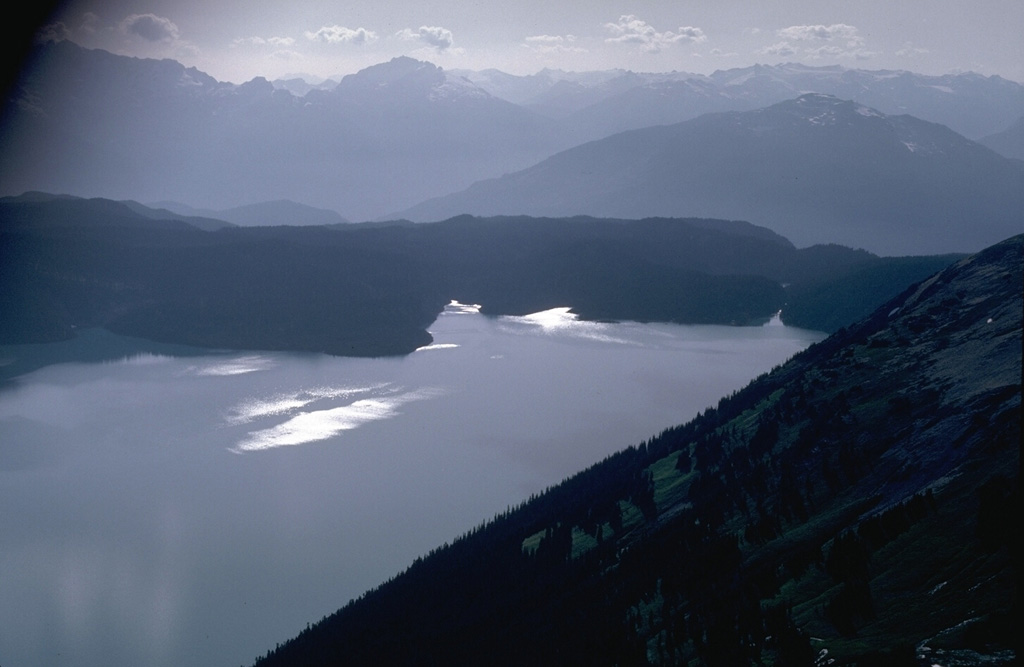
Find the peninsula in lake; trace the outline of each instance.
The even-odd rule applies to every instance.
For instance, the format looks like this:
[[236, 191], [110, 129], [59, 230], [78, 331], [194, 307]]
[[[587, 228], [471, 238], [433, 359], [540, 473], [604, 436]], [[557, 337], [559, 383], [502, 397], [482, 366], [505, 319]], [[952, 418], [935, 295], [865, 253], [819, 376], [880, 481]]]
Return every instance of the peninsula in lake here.
[[744, 325], [764, 322], [781, 310], [783, 321], [804, 328], [832, 331], [852, 322], [903, 288], [953, 261], [957, 256], [879, 257], [863, 251], [828, 244], [800, 249], [771, 230], [740, 221], [654, 218], [641, 220], [461, 216], [430, 225], [398, 222], [355, 225], [244, 227], [152, 209], [130, 202], [34, 194], [0, 199], [0, 239], [7, 257], [0, 275], [0, 343], [63, 341], [81, 329], [95, 327], [155, 341], [213, 348], [314, 351], [347, 356], [402, 355], [431, 342], [426, 329], [450, 300], [483, 304], [487, 313], [521, 315], [570, 304], [582, 318]]

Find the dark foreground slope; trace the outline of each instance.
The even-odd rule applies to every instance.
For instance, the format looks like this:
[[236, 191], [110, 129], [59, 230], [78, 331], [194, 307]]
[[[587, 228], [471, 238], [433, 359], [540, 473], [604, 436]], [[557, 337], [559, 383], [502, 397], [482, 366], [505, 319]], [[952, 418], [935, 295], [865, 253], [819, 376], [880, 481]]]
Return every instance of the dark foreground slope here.
[[432, 665], [618, 664], [801, 665], [824, 664], [820, 651], [842, 664], [919, 664], [948, 664], [950, 652], [975, 663], [984, 655], [1004, 664], [1014, 650], [1020, 537], [1017, 515], [1021, 394], [1022, 237], [1018, 236], [959, 262], [896, 297], [868, 318], [816, 345], [691, 421], [611, 457], [417, 561], [407, 570], [259, 659], [257, 665], [417, 664]]
[[[953, 257], [883, 258], [837, 246], [799, 249], [772, 231], [743, 222], [690, 219], [611, 220], [460, 217], [436, 224], [397, 223], [324, 227], [231, 227], [208, 219], [182, 216], [132, 203], [37, 194], [0, 199], [0, 343], [38, 343], [69, 339], [82, 328], [97, 327], [150, 340], [212, 348], [299, 350], [354, 356], [404, 354], [431, 341], [426, 329], [450, 299], [481, 304], [487, 313], [519, 315], [568, 305], [584, 318], [742, 325], [767, 319], [782, 308], [785, 321], [816, 330], [843, 326], [909, 284], [952, 262]], [[858, 287], [847, 299], [836, 282]], [[877, 277], [867, 290], [862, 275]]]

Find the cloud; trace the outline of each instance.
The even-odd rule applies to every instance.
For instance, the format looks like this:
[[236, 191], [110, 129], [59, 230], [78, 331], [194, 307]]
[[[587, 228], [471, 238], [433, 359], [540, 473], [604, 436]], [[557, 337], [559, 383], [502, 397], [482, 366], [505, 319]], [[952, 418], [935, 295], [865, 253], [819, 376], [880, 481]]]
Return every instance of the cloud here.
[[176, 45], [176, 58], [181, 59], [187, 59], [196, 58], [202, 55], [201, 49], [197, 46], [186, 42], [183, 42]]
[[917, 57], [917, 56], [929, 53], [929, 49], [914, 46], [913, 43], [908, 41], [904, 43], [903, 47], [900, 50], [896, 51], [896, 55], [900, 57], [911, 58]]
[[94, 12], [85, 12], [82, 16], [81, 26], [79, 26], [79, 30], [89, 33], [94, 33], [99, 23], [99, 18]]
[[350, 43], [359, 45], [373, 42], [378, 39], [377, 33], [362, 28], [352, 29], [338, 25], [324, 26], [315, 32], [305, 31], [305, 37], [311, 41], [322, 41], [330, 43]]
[[832, 46], [823, 46], [812, 49], [804, 50], [808, 55], [814, 58], [829, 57], [841, 57], [848, 52], [846, 50], [838, 46], [830, 45]]
[[525, 43], [524, 46], [538, 53], [586, 53], [587, 49], [573, 45], [577, 38], [575, 35], [543, 35], [528, 36], [524, 38]]
[[796, 51], [788, 42], [782, 41], [764, 48], [761, 53], [765, 55], [770, 55], [774, 56], [787, 57], [794, 55]]
[[35, 36], [36, 41], [40, 43], [57, 42], [63, 41], [71, 38], [71, 32], [65, 24], [61, 22], [57, 22], [40, 27]]
[[686, 26], [688, 27], [679, 27], [676, 36], [676, 40], [687, 41], [697, 43], [703, 42], [707, 40], [706, 36], [700, 28], [692, 27]]
[[775, 31], [782, 40], [761, 50], [760, 54], [781, 57], [799, 57], [813, 60], [820, 59], [853, 58], [862, 60], [870, 58], [878, 53], [863, 49], [864, 41], [856, 27], [846, 24], [834, 24], [830, 25], [817, 24], [813, 25], [794, 25]]
[[545, 35], [527, 36], [524, 41], [531, 42], [545, 43], [549, 44], [575, 41], [575, 36], [571, 35], [564, 36], [558, 35]]
[[453, 37], [451, 31], [441, 27], [427, 26], [423, 26], [419, 28], [421, 39], [439, 50], [443, 50], [451, 46], [453, 42]]
[[284, 61], [295, 61], [305, 59], [302, 54], [292, 50], [284, 49], [274, 51], [269, 55], [273, 58]]
[[173, 42], [179, 39], [178, 27], [169, 19], [151, 14], [132, 14], [120, 22], [119, 27], [124, 34], [137, 36], [149, 42]]
[[237, 38], [232, 41], [232, 45], [246, 45], [263, 46], [267, 45], [271, 46], [280, 47], [290, 46], [295, 43], [295, 39], [290, 37], [276, 37], [264, 38], [257, 36], [242, 38]]
[[866, 60], [878, 54], [876, 52], [868, 51], [860, 48], [850, 49], [832, 45], [827, 45], [811, 49], [806, 49], [805, 52], [810, 59], [816, 59], [853, 58], [859, 60]]
[[679, 42], [687, 42], [698, 43], [706, 41], [707, 37], [701, 29], [696, 27], [680, 27], [677, 32], [668, 31], [664, 32], [659, 32], [652, 26], [633, 15], [621, 15], [615, 23], [606, 23], [604, 27], [613, 35], [604, 41], [612, 43], [637, 44], [642, 51], [653, 53], [660, 52], [663, 48]]
[[396, 35], [401, 39], [412, 41], [422, 41], [440, 51], [444, 51], [452, 46], [453, 42], [453, 35], [451, 31], [445, 28], [438, 26], [421, 26], [418, 30], [414, 30], [407, 28], [397, 32]]
[[816, 25], [796, 25], [778, 30], [776, 34], [786, 40], [799, 41], [844, 41], [848, 47], [856, 47], [863, 44], [863, 39], [859, 36], [857, 27], [845, 24], [834, 24], [827, 26], [820, 24]]

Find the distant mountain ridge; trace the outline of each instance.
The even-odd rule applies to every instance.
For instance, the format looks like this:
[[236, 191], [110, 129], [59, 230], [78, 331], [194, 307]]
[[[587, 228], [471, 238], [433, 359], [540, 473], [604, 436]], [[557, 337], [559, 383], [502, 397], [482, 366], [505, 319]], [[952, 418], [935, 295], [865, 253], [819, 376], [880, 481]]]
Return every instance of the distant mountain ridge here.
[[0, 167], [5, 195], [35, 190], [146, 201], [180, 201], [199, 208], [224, 209], [266, 200], [286, 199], [340, 212], [349, 219], [365, 220], [434, 195], [468, 185], [482, 174], [497, 174], [529, 165], [572, 142], [555, 122], [498, 98], [427, 63], [399, 58], [346, 77], [331, 90], [312, 90], [300, 98], [260, 77], [240, 85], [225, 83], [175, 62], [126, 58], [64, 42], [41, 46], [6, 107], [0, 131]]
[[318, 83], [313, 83], [301, 77], [293, 77], [276, 79], [270, 83], [277, 89], [283, 89], [300, 98], [312, 90], [330, 91], [337, 85], [338, 81], [330, 79], [325, 80]]
[[349, 222], [335, 211], [312, 207], [288, 200], [276, 200], [245, 205], [222, 210], [204, 209], [196, 209], [177, 202], [156, 202], [153, 206], [166, 209], [183, 215], [208, 217], [222, 220], [242, 226], [274, 226], [278, 225], [307, 226], [341, 224]]
[[1024, 109], [1024, 88], [1017, 82], [970, 73], [929, 76], [906, 71], [849, 69], [841, 66], [815, 67], [792, 63], [773, 65], [755, 65], [702, 75], [683, 72], [638, 73], [615, 70], [580, 73], [544, 70], [533, 75], [517, 77], [494, 71], [459, 73], [494, 95], [553, 116], [571, 116], [573, 124], [587, 126], [590, 138], [657, 124], [672, 124], [709, 112], [753, 110], [812, 92], [853, 100], [891, 115], [907, 114], [943, 124], [974, 140], [1008, 127]]
[[1024, 111], [1024, 86], [997, 78], [966, 74], [942, 78], [906, 73], [781, 66], [729, 70], [706, 77], [677, 73], [653, 74], [618, 72], [574, 73], [547, 71], [525, 78], [494, 72], [448, 72], [428, 63], [402, 57], [349, 75], [336, 85], [295, 94], [260, 77], [239, 85], [222, 82], [174, 61], [127, 58], [62, 42], [39, 47], [6, 105], [0, 131], [0, 195], [36, 190], [142, 201], [180, 201], [196, 207], [221, 210], [262, 201], [285, 199], [336, 211], [352, 220], [374, 219], [436, 196], [461, 190], [476, 181], [526, 168], [564, 149], [629, 128], [686, 120], [706, 112], [759, 108], [810, 91], [833, 92], [889, 113], [907, 113], [946, 124], [973, 137], [1003, 130]]
[[540, 216], [586, 215], [637, 218], [652, 216], [690, 216], [753, 220], [775, 230], [800, 245], [833, 242], [888, 255], [974, 251], [1024, 228], [1024, 164], [1004, 158], [940, 125], [905, 116], [890, 116], [856, 103], [821, 94], [809, 94], [756, 111], [708, 114], [682, 123], [626, 132], [569, 149], [525, 170], [477, 183], [462, 192], [431, 200], [395, 215], [415, 220], [439, 220], [461, 212], [479, 215], [522, 214]]
[[1021, 116], [1017, 121], [1003, 131], [978, 139], [979, 143], [990, 148], [1003, 156], [1020, 160], [1024, 160], [1024, 116]]

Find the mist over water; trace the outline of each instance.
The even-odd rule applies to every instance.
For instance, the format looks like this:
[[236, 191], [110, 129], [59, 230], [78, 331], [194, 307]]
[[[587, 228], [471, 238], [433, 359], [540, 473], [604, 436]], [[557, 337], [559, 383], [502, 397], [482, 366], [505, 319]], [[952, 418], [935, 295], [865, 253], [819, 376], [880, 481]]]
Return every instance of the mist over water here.
[[0, 665], [242, 665], [399, 571], [424, 553], [597, 460], [690, 417], [822, 336], [782, 326], [743, 328], [580, 322], [566, 308], [520, 317], [486, 318], [475, 307], [452, 304], [431, 328], [435, 342], [404, 358], [348, 359], [315, 355], [253, 352], [187, 357], [140, 354], [110, 363], [60, 363], [19, 378], [0, 392], [0, 573]]

